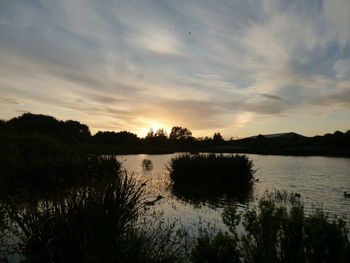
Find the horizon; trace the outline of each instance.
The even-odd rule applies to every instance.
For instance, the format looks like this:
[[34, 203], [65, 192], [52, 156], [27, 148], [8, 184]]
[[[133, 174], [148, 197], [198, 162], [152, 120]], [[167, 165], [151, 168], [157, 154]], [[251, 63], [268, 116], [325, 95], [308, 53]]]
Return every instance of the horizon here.
[[134, 0], [113, 2], [107, 1], [87, 1], [81, 2], [32, 0], [28, 1], [5, 1], [0, 2], [0, 119], [10, 119], [26, 112], [53, 116], [60, 120], [76, 120], [89, 126], [91, 132], [127, 130], [143, 138], [150, 129], [165, 128], [168, 134], [173, 126], [181, 126], [190, 129], [195, 137], [213, 136], [214, 132], [220, 132], [224, 138], [244, 138], [261, 134], [293, 132], [310, 137], [323, 134], [349, 130], [350, 108], [350, 2], [346, 0], [289, 1], [285, 0], [213, 1], [144, 1]]
[[[116, 132], [114, 133], [123, 132], [129, 132], [137, 135], [137, 137], [141, 138], [145, 138], [147, 134], [151, 129], [155, 132], [159, 129], [163, 129], [164, 130], [166, 135], [169, 136], [169, 135], [171, 131], [172, 127], [178, 127], [187, 128], [192, 132], [188, 127], [186, 127], [179, 125], [173, 125], [168, 129], [161, 127], [155, 128], [157, 129], [150, 128], [144, 133], [146, 134], [141, 135], [134, 133], [125, 129], [117, 130], [99, 130], [95, 132], [91, 131], [90, 127], [89, 125], [78, 120], [70, 119], [60, 119], [54, 116], [39, 113], [34, 115], [40, 115], [52, 117], [58, 121], [77, 121], [82, 124], [87, 125], [90, 131], [92, 136], [96, 135], [99, 132]], [[303, 134], [297, 133], [293, 131], [288, 131], [275, 133], [269, 132], [271, 133], [263, 133], [265, 134], [259, 133], [244, 137], [233, 136], [222, 134], [219, 132], [224, 140], [236, 140], [257, 137], [255, 136], [261, 135], [266, 136], [282, 134], [294, 133], [305, 137], [309, 137], [322, 136], [326, 134], [332, 134], [337, 131], [339, 131], [340, 130], [334, 130], [324, 134], [316, 134], [311, 136], [307, 136]], [[196, 136], [196, 135], [192, 133], [192, 136], [197, 139], [208, 137], [208, 138], [212, 138], [214, 134], [210, 134], [202, 136]], [[32, 114], [34, 113], [28, 112], [17, 116], [15, 116], [9, 119], [3, 119], [4, 121], [8, 121], [12, 119], [13, 118], [18, 118], [22, 116], [24, 114]], [[350, 129], [346, 129], [348, 130], [340, 131], [340, 132], [346, 133], [344, 132], [350, 131]], [[218, 132], [213, 132], [216, 133]]]

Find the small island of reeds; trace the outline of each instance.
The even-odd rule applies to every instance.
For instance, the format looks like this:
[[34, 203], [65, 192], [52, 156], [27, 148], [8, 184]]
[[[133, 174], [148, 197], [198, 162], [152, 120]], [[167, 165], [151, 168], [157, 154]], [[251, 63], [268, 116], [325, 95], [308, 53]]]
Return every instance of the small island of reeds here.
[[[186, 154], [182, 154], [171, 159], [171, 160], [167, 167], [172, 182], [173, 192], [179, 192], [194, 193], [198, 193], [198, 191], [209, 192], [216, 192], [216, 189], [225, 190], [224, 192], [233, 191], [241, 195], [243, 188], [245, 193], [248, 193], [254, 180], [253, 176], [255, 172], [253, 168], [253, 162], [245, 155], [231, 154], [227, 155], [221, 154], [198, 154], [194, 155]], [[223, 192], [217, 193], [222, 194]]]

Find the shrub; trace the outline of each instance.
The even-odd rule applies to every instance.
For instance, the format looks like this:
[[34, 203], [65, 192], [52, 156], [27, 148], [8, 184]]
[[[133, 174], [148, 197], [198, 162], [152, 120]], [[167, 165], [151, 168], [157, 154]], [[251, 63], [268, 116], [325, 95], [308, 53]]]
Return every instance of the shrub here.
[[[210, 237], [206, 236], [198, 238], [197, 242], [193, 250], [191, 258], [193, 262], [217, 262], [211, 259], [213, 255], [220, 255], [220, 258], [230, 258], [234, 262], [349, 262], [350, 256], [350, 249], [345, 222], [340, 219], [332, 219], [324, 212], [320, 209], [315, 210], [311, 215], [306, 216], [301, 202], [292, 201], [287, 203], [275, 195], [266, 195], [260, 201], [257, 208], [249, 209], [242, 214], [238, 213], [236, 207], [226, 207], [223, 213], [223, 221], [228, 226], [230, 233], [225, 235], [221, 233]], [[238, 227], [240, 224], [244, 227], [243, 233], [239, 234]], [[203, 251], [205, 249], [206, 253], [200, 255], [197, 251]]]
[[184, 184], [226, 184], [228, 183], [232, 185], [238, 184], [249, 183], [252, 181], [254, 172], [252, 162], [246, 155], [232, 155], [214, 154], [202, 155], [204, 154], [196, 155], [185, 154], [172, 158], [168, 166], [168, 170], [170, 173], [171, 180], [175, 183]]
[[203, 155], [205, 154], [195, 155], [185, 154], [172, 158], [167, 168], [169, 172], [172, 183], [172, 189], [174, 194], [182, 198], [196, 200], [205, 199], [225, 194], [231, 197], [241, 200], [245, 200], [249, 194], [253, 180], [254, 169], [252, 161], [245, 155], [231, 155], [213, 154]]
[[21, 256], [25, 262], [83, 262], [183, 262], [185, 251], [184, 244], [178, 234], [175, 223], [167, 225], [154, 216], [145, 215], [143, 185], [119, 169], [113, 169], [100, 160], [107, 160], [107, 164], [111, 165], [110, 159], [94, 159], [97, 163], [91, 162], [89, 169], [96, 172], [96, 179], [84, 186], [59, 193], [55, 192], [47, 199], [36, 201], [31, 198], [27, 200], [13, 196], [0, 208], [0, 219], [6, 219], [7, 224], [0, 230], [9, 233], [2, 244], [8, 243], [8, 239], [17, 241], [2, 251], [0, 246], [0, 259], [6, 260], [7, 256], [14, 253]]
[[152, 170], [153, 169], [153, 165], [152, 161], [148, 159], [144, 159], [142, 162], [142, 164], [143, 170], [148, 171]]
[[116, 262], [125, 255], [122, 253], [123, 241], [137, 219], [142, 207], [142, 187], [137, 185], [135, 181], [126, 174], [119, 174], [112, 180], [106, 180], [98, 184], [82, 188], [78, 191], [71, 191], [62, 199], [41, 201], [37, 204], [18, 202], [14, 199], [7, 209], [7, 213], [13, 223], [12, 234], [21, 240], [21, 252], [26, 260], [32, 262], [62, 262], [68, 259], [77, 262], [104, 262], [109, 261]]
[[121, 165], [114, 156], [107, 157], [91, 155], [71, 155], [67, 154], [66, 156], [45, 157], [29, 156], [5, 156], [3, 160], [3, 164], [0, 168], [0, 194], [5, 195], [7, 194], [26, 197], [46, 197], [52, 194], [56, 195], [58, 191], [63, 191], [75, 186], [76, 187], [87, 184], [91, 184], [95, 181], [110, 177], [114, 177], [116, 173], [119, 173]]

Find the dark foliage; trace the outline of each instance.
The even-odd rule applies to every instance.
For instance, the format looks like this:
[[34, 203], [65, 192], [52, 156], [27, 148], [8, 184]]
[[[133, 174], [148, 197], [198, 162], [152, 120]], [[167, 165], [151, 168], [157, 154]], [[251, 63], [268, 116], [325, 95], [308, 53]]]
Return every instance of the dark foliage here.
[[119, 172], [120, 168], [120, 164], [114, 156], [106, 157], [101, 157], [94, 155], [83, 154], [79, 155], [75, 153], [74, 154], [67, 152], [63, 155], [60, 151], [63, 149], [57, 148], [60, 150], [54, 155], [50, 155], [18, 154], [5, 154], [0, 152], [1, 163], [0, 170], [0, 197], [8, 195], [38, 197], [47, 196], [51, 194], [53, 190], [58, 190], [62, 191], [69, 188], [86, 184], [93, 180], [101, 180], [107, 177], [111, 174]]
[[245, 155], [237, 155], [207, 154], [208, 155], [200, 154], [196, 155], [184, 154], [172, 158], [168, 166], [168, 171], [169, 169], [171, 179], [174, 184], [188, 184], [193, 185], [202, 184], [217, 185], [228, 184], [232, 186], [236, 185], [249, 184], [253, 179], [254, 170], [252, 161]]
[[178, 126], [173, 127], [169, 136], [164, 129], [158, 129], [156, 132], [151, 129], [144, 139], [139, 138], [134, 134], [126, 131], [116, 132], [99, 132], [92, 137], [87, 126], [76, 121], [60, 121], [50, 116], [26, 113], [20, 116], [7, 121], [0, 120], [0, 138], [7, 140], [7, 137], [26, 136], [38, 136], [49, 137], [55, 140], [61, 145], [67, 148], [77, 147], [80, 153], [82, 151], [93, 153], [113, 154], [146, 153], [198, 152], [252, 153], [288, 155], [315, 155], [338, 156], [350, 156], [350, 131], [344, 132], [337, 131], [332, 134], [326, 134], [323, 136], [305, 137], [295, 133], [287, 133], [274, 137], [259, 135], [255, 137], [236, 140], [225, 140], [220, 133], [215, 133], [213, 137], [197, 138], [192, 137], [192, 133], [189, 129]]
[[152, 161], [148, 159], [144, 159], [142, 162], [142, 164], [143, 170], [148, 171], [152, 170], [153, 169], [153, 165]]
[[167, 168], [169, 172], [172, 183], [172, 190], [174, 194], [183, 199], [194, 202], [215, 200], [220, 196], [224, 194], [230, 199], [246, 200], [250, 193], [253, 180], [254, 169], [252, 161], [248, 159], [245, 155], [220, 155], [222, 154], [194, 155], [184, 154], [176, 157], [172, 158]]
[[192, 132], [189, 129], [180, 127], [181, 126], [174, 126], [172, 129], [170, 134], [169, 137], [170, 140], [185, 140], [191, 137], [192, 136]]
[[[345, 222], [340, 219], [330, 219], [326, 213], [319, 209], [310, 215], [306, 216], [301, 203], [290, 200], [291, 204], [281, 203], [281, 193], [276, 193], [279, 195], [271, 196], [266, 196], [260, 200], [258, 207], [249, 209], [242, 214], [237, 212], [237, 208], [233, 206], [226, 208], [222, 216], [225, 224], [229, 227], [230, 233], [221, 233], [214, 235], [210, 235], [206, 233], [199, 237], [193, 250], [191, 258], [193, 262], [219, 262], [215, 259], [228, 259], [220, 262], [257, 262], [268, 263], [307, 262], [311, 263], [315, 262], [349, 262], [350, 258], [350, 249]], [[239, 231], [239, 224], [243, 224], [244, 231]]]
[[127, 145], [133, 145], [138, 144], [140, 140], [137, 136], [137, 135], [126, 131], [116, 132], [118, 133], [112, 132], [102, 132], [100, 131], [93, 136], [92, 137], [92, 142], [96, 144], [120, 145], [124, 144]]
[[[183, 244], [174, 229], [175, 225], [166, 226], [162, 223], [157, 224], [153, 221], [144, 221], [140, 219], [145, 214], [143, 189], [144, 185], [139, 183], [119, 169], [119, 164], [112, 158], [92, 158], [91, 161], [81, 163], [78, 168], [93, 174], [94, 178], [82, 185], [63, 191], [59, 188], [50, 189], [51, 194], [45, 195], [43, 199], [33, 199], [32, 195], [7, 195], [0, 203], [0, 259], [5, 260], [9, 255], [14, 253], [21, 256], [24, 262], [182, 262], [185, 254]], [[68, 168], [59, 163], [54, 167], [76, 176], [72, 170], [64, 170]], [[42, 189], [35, 188], [35, 192]], [[77, 160], [72, 160], [73, 164]], [[46, 169], [44, 165], [41, 169]]]
[[90, 138], [91, 134], [87, 125], [79, 123], [80, 122], [70, 120], [66, 121], [60, 121], [50, 116], [38, 114], [25, 113], [19, 117], [10, 120], [6, 122], [2, 125], [2, 130], [10, 132], [25, 133], [34, 133], [47, 135], [57, 139], [62, 140], [68, 143], [76, 143], [86, 141]]
[[140, 213], [142, 206], [141, 198], [142, 194], [142, 187], [137, 185], [133, 180], [126, 175], [114, 175], [113, 181], [109, 175], [109, 180], [105, 179], [83, 188], [66, 193], [64, 197], [49, 201], [41, 201], [35, 204], [21, 200], [11, 199], [11, 203], [5, 209], [13, 224], [9, 230], [23, 241], [20, 245], [20, 251], [28, 262], [64, 262], [68, 259], [75, 262], [127, 262], [128, 252], [123, 250], [126, 234], [130, 229]]

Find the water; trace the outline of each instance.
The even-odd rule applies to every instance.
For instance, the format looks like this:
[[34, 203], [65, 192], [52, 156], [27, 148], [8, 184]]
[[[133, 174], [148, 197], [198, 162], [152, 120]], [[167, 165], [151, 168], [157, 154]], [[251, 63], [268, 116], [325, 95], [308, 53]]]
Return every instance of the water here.
[[[303, 157], [263, 155], [247, 154], [248, 157], [253, 160], [256, 171], [255, 177], [260, 180], [254, 184], [253, 191], [249, 198], [240, 202], [242, 206], [254, 205], [259, 198], [268, 190], [284, 190], [300, 194], [305, 205], [306, 212], [312, 210], [314, 206], [320, 206], [331, 215], [336, 215], [340, 217], [344, 217], [348, 223], [350, 220], [350, 198], [344, 198], [344, 191], [350, 192], [350, 158], [320, 157]], [[221, 229], [225, 227], [221, 220], [222, 207], [220, 203], [227, 201], [227, 195], [220, 196], [213, 200], [208, 199], [192, 202], [172, 194], [169, 188], [170, 181], [166, 167], [172, 157], [178, 154], [152, 155], [141, 154], [137, 155], [122, 155], [117, 158], [123, 162], [124, 168], [130, 172], [133, 172], [137, 179], [143, 181], [147, 181], [146, 186], [147, 200], [154, 200], [158, 195], [162, 195], [164, 198], [158, 201], [149, 209], [155, 212], [162, 213], [165, 220], [170, 220], [175, 219], [182, 223], [187, 229], [195, 231], [200, 226], [207, 227], [210, 225]], [[142, 160], [147, 159], [152, 161], [153, 169], [149, 171], [144, 170], [142, 166]]]

